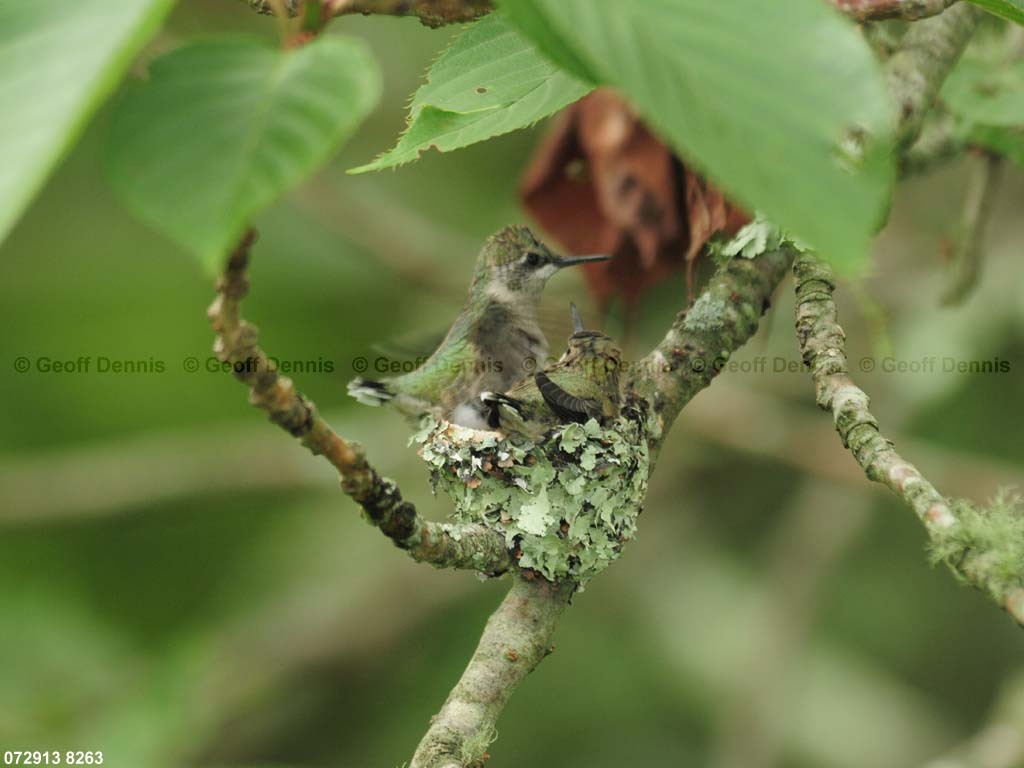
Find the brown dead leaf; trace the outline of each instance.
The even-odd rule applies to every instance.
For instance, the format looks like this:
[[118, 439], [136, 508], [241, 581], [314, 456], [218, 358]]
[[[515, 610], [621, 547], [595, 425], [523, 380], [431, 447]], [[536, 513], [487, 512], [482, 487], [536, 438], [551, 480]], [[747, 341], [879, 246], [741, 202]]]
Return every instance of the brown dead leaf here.
[[609, 253], [616, 257], [608, 262], [585, 265], [585, 276], [603, 313], [612, 297], [623, 299], [629, 316], [633, 314], [644, 291], [685, 267], [691, 289], [693, 264], [710, 238], [718, 231], [730, 236], [750, 219], [746, 213], [729, 203], [718, 189], [687, 167], [654, 135], [615, 92], [601, 88], [565, 110], [547, 137], [541, 142], [521, 181], [521, 196], [525, 207], [542, 228], [572, 254]]

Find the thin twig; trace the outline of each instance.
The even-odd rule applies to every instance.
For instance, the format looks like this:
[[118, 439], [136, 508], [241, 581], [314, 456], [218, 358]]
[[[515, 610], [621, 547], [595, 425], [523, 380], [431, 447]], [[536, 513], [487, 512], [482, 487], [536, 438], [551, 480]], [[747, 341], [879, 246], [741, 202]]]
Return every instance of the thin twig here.
[[794, 697], [793, 680], [806, 654], [823, 583], [869, 520], [872, 500], [865, 495], [836, 498], [834, 485], [812, 478], [806, 484], [772, 538], [769, 565], [763, 578], [767, 591], [759, 623], [758, 640], [749, 657], [738, 663], [746, 672], [741, 676], [742, 682], [729, 699], [723, 724], [716, 729], [721, 734], [709, 762], [715, 768], [769, 768], [781, 764], [785, 749], [787, 718]]
[[949, 267], [950, 281], [942, 296], [942, 303], [948, 306], [959, 305], [969, 296], [980, 278], [985, 250], [985, 233], [993, 211], [1003, 162], [1003, 158], [983, 152], [981, 157], [976, 158], [966, 187], [962, 217], [952, 261]]
[[[836, 283], [830, 267], [812, 256], [802, 253], [793, 265], [796, 282], [796, 332], [804, 362], [810, 369], [819, 406], [833, 414], [834, 422], [841, 439], [870, 480], [886, 485], [912, 508], [925, 527], [932, 542], [938, 546], [954, 539], [961, 524], [950, 503], [915, 467], [895, 450], [893, 443], [882, 435], [877, 421], [869, 409], [869, 398], [852, 380], [848, 373], [844, 333], [838, 322], [837, 310], [833, 298]], [[1024, 587], [1006, 588], [1004, 580], [987, 551], [966, 549], [951, 566], [964, 580], [980, 589], [1005, 608], [1019, 624], [1024, 625]]]
[[[337, 14], [371, 14], [418, 17], [426, 26], [437, 27], [453, 23], [472, 21], [492, 11], [494, 7], [492, 0], [334, 0]], [[938, 15], [954, 4], [958, 0], [831, 0], [839, 11], [859, 22], [895, 19], [914, 21]], [[245, 0], [250, 7], [262, 14], [272, 13], [274, 3], [285, 3], [290, 14], [294, 15], [303, 0]]]
[[1024, 763], [1024, 674], [1018, 671], [1003, 688], [993, 709], [992, 717], [979, 731], [941, 757], [929, 762], [925, 768], [1020, 768]]
[[345, 441], [317, 414], [314, 404], [298, 392], [290, 379], [277, 373], [276, 367], [258, 345], [258, 330], [240, 317], [240, 302], [249, 290], [247, 270], [250, 249], [255, 239], [255, 231], [249, 231], [229, 258], [224, 272], [217, 283], [218, 296], [207, 312], [217, 338], [213, 349], [220, 360], [231, 365], [234, 376], [250, 387], [250, 403], [266, 411], [273, 422], [287, 431], [314, 454], [323, 456], [338, 470], [343, 491], [362, 507], [369, 521], [417, 561], [427, 562], [438, 567], [463, 568], [496, 574], [508, 570], [511, 560], [502, 536], [480, 525], [444, 525], [422, 519], [410, 502], [404, 500], [396, 484], [380, 475], [369, 465], [359, 444]]
[[924, 124], [918, 140], [900, 157], [900, 175], [904, 177], [927, 173], [963, 155], [969, 146], [962, 131], [957, 126], [955, 117], [951, 113], [935, 109]]
[[[332, 10], [335, 15], [346, 15], [353, 14], [372, 15], [415, 16], [425, 25], [431, 27], [440, 27], [448, 24], [472, 21], [490, 12], [494, 8], [489, 0], [336, 0], [329, 5], [334, 6]], [[281, 0], [246, 0], [247, 4], [254, 10], [262, 14], [273, 14], [273, 5]], [[295, 16], [303, 0], [283, 0], [289, 14]]]

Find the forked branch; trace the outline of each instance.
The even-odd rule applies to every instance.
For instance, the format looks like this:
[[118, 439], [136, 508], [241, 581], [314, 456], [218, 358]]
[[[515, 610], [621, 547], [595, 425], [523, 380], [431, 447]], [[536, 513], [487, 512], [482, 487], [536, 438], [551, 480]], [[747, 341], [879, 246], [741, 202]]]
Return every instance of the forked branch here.
[[413, 504], [404, 500], [395, 482], [381, 477], [367, 461], [360, 445], [340, 437], [316, 411], [314, 404], [297, 391], [291, 379], [278, 373], [274, 364], [259, 346], [257, 329], [240, 316], [240, 302], [249, 290], [247, 271], [250, 250], [255, 240], [255, 231], [249, 230], [229, 258], [224, 272], [217, 282], [217, 297], [208, 310], [209, 319], [217, 336], [214, 351], [220, 360], [230, 365], [235, 377], [250, 388], [250, 403], [268, 413], [271, 420], [301, 442], [313, 454], [323, 456], [338, 470], [343, 491], [361, 506], [368, 520], [414, 559], [440, 567], [469, 569], [498, 574], [510, 569], [511, 559], [502, 536], [479, 525], [447, 525], [425, 520], [419, 516]]

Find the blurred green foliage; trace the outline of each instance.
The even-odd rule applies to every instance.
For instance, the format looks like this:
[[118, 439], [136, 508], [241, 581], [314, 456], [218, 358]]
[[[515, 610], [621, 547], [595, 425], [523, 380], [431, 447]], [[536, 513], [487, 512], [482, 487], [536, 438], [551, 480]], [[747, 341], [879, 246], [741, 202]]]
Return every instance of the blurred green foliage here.
[[[192, 258], [122, 210], [102, 181], [100, 149], [111, 126], [106, 108], [0, 250], [2, 428], [0, 440], [0, 749], [103, 749], [108, 766], [401, 766], [459, 674], [504, 586], [414, 564], [363, 523], [332, 475], [250, 409], [231, 376], [204, 371], [212, 338], [203, 313], [213, 290]], [[765, 328], [736, 362], [768, 358], [767, 372], [728, 372], [685, 411], [660, 458], [636, 541], [573, 603], [556, 636], [557, 650], [514, 696], [488, 766], [753, 765], [746, 748], [787, 767], [903, 768], [925, 762], [980, 728], [1005, 682], [1024, 662], [1020, 631], [986, 601], [927, 565], [920, 526], [909, 511], [867, 485], [815, 407], [805, 375], [771, 372], [774, 360], [794, 361], [791, 288], [783, 286]], [[343, 172], [387, 147], [402, 126], [405, 100], [451, 32], [426, 30], [411, 20], [346, 18], [336, 26], [369, 42], [384, 70], [384, 104], [328, 168], [258, 219], [252, 294], [245, 307], [271, 355], [334, 363], [333, 370], [294, 377], [344, 435], [365, 442], [371, 459], [431, 516], [444, 518], [399, 417], [351, 404], [343, 393], [355, 356], [376, 357], [372, 345], [441, 329], [458, 309], [477, 242], [497, 227], [520, 218], [515, 185], [538, 132], [518, 133], [447, 157], [432, 155], [398, 173], [351, 177]], [[894, 358], [908, 363], [936, 357], [939, 370], [897, 373], [878, 368], [860, 377], [887, 429], [930, 451], [920, 461], [925, 474], [946, 460], [966, 470], [932, 479], [949, 494], [983, 498], [1024, 475], [1024, 341], [1022, 177], [1009, 174], [990, 240], [988, 269], [978, 293], [959, 311], [940, 310], [940, 240], [959, 203], [962, 169], [955, 167], [905, 185], [864, 287], [884, 310]], [[236, 29], [273, 37], [273, 22], [248, 14], [239, 2], [189, 2], [180, 5], [149, 54], [199, 34]], [[634, 355], [652, 342], [684, 300], [681, 279], [653, 291], [631, 345]], [[839, 296], [853, 361], [875, 354], [871, 326], [850, 290]], [[578, 277], [559, 277], [547, 299], [553, 339], [565, 334], [565, 299], [583, 294]], [[164, 374], [99, 374], [98, 357], [165, 362]], [[989, 360], [1010, 361], [1008, 374], [943, 373], [942, 359]], [[38, 359], [73, 360], [92, 356], [89, 373], [40, 373]], [[30, 357], [34, 370], [15, 372], [16, 357]], [[191, 356], [202, 363], [196, 374], [183, 369]], [[731, 418], [754, 402], [753, 418]]]

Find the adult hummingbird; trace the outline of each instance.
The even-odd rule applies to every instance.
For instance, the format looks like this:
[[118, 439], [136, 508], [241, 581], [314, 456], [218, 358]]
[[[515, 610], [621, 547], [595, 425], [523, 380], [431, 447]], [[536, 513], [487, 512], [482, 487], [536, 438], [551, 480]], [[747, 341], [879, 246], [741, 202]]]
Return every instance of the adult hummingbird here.
[[438, 349], [416, 370], [401, 376], [380, 380], [357, 378], [348, 384], [348, 393], [362, 403], [375, 406], [388, 403], [406, 415], [416, 418], [428, 413], [467, 427], [485, 428], [478, 396], [485, 389], [502, 392], [545, 363], [549, 347], [537, 319], [538, 304], [547, 279], [566, 266], [608, 259], [605, 255], [565, 257], [553, 253], [526, 227], [510, 225], [487, 239], [478, 255], [467, 301]]
[[484, 392], [479, 397], [486, 409], [487, 421], [490, 427], [536, 440], [553, 427], [568, 422], [584, 423], [593, 418], [603, 425], [618, 415], [621, 398], [619, 376], [622, 365], [621, 350], [614, 340], [599, 331], [585, 330], [574, 303], [571, 307], [574, 329], [565, 352], [557, 362], [523, 381], [504, 394]]

